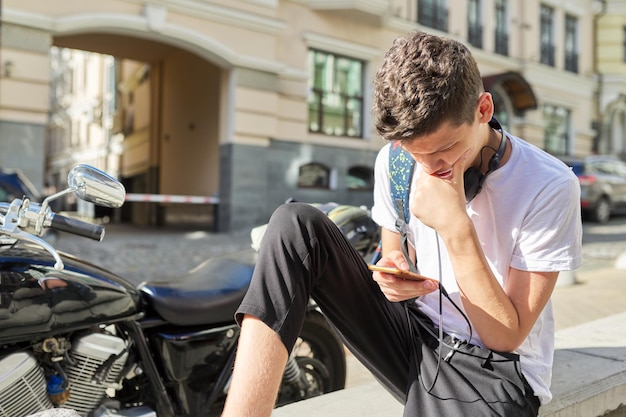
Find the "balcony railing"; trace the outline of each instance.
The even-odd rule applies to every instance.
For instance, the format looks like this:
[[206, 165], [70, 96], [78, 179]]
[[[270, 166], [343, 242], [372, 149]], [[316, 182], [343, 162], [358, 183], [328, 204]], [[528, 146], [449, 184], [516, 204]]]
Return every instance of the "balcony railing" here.
[[578, 73], [579, 65], [579, 58], [578, 53], [572, 52], [565, 54], [565, 70], [568, 71], [575, 73]]
[[500, 31], [496, 31], [495, 36], [495, 52], [501, 55], [508, 56], [509, 52], [509, 37], [508, 33]]
[[469, 26], [468, 31], [468, 42], [472, 45], [479, 48], [483, 48], [483, 26], [476, 24]]
[[418, 23], [425, 26], [445, 32], [449, 31], [448, 30], [448, 10], [441, 6], [436, 7], [419, 7], [418, 12]]
[[551, 44], [541, 44], [540, 53], [540, 62], [547, 65], [551, 66], [555, 66], [555, 46]]

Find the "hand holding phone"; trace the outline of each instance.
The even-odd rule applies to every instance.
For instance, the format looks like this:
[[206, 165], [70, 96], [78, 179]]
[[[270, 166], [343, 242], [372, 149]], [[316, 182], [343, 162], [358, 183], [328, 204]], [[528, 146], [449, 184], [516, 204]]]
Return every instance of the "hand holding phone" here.
[[391, 267], [386, 267], [375, 265], [368, 265], [368, 268], [372, 271], [377, 271], [396, 276], [399, 278], [404, 279], [418, 281], [430, 281], [438, 283], [438, 281], [434, 279], [412, 272], [398, 269]]

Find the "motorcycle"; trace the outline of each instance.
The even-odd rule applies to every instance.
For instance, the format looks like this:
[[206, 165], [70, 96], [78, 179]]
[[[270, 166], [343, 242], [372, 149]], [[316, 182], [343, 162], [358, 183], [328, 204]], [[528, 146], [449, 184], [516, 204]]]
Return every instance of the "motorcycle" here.
[[[100, 241], [104, 235], [104, 226], [53, 213], [50, 202], [68, 194], [103, 207], [119, 208], [125, 200], [125, 188], [116, 180], [100, 170], [81, 164], [73, 168], [68, 176], [68, 188], [48, 197], [40, 204], [25, 198], [0, 204], [0, 417], [20, 417], [57, 407], [73, 409], [82, 416], [99, 417], [132, 416], [136, 417], [211, 416], [220, 415], [227, 392], [239, 334], [233, 315], [248, 286], [254, 266], [255, 251], [249, 251], [208, 259], [180, 280], [168, 282], [151, 281], [135, 286], [109, 271], [57, 250], [42, 237], [46, 230], [58, 230]], [[311, 303], [299, 338], [288, 360], [276, 406], [345, 388], [346, 360], [343, 346], [321, 312]], [[361, 237], [371, 240], [371, 236], [361, 232]]]

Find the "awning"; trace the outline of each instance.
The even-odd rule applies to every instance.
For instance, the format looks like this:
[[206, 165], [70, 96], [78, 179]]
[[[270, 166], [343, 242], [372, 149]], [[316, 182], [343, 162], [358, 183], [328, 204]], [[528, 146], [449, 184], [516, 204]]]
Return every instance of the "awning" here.
[[483, 77], [483, 84], [486, 91], [491, 91], [495, 86], [500, 86], [505, 90], [509, 97], [516, 113], [520, 114], [527, 110], [537, 109], [537, 101], [533, 91], [530, 85], [520, 73], [512, 72], [508, 72], [490, 75]]

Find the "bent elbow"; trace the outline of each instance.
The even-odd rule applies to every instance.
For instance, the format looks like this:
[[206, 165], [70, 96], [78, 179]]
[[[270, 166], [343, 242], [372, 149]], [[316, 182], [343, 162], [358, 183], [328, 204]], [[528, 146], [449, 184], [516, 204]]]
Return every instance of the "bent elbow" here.
[[511, 353], [515, 351], [522, 344], [524, 340], [517, 337], [512, 337], [508, 338], [504, 337], [497, 338], [491, 338], [488, 340], [482, 340], [485, 347], [496, 352], [502, 352]]

